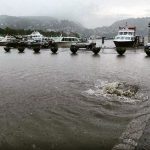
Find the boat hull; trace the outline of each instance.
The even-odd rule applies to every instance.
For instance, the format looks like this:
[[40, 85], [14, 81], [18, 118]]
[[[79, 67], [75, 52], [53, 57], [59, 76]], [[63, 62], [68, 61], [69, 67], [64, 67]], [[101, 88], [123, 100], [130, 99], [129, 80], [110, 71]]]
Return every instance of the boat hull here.
[[135, 45], [135, 41], [114, 41], [115, 46], [118, 47], [134, 47]]

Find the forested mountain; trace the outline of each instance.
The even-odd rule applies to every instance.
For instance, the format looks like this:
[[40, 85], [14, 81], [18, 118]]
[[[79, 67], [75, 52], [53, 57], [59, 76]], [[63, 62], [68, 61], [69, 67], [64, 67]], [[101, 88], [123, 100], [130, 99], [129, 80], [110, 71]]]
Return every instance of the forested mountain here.
[[124, 26], [127, 24], [126, 23], [130, 26], [136, 26], [137, 30], [137, 34], [140, 35], [146, 36], [148, 33], [148, 24], [150, 21], [150, 17], [142, 18], [131, 18], [123, 20], [118, 21], [109, 26], [100, 27], [93, 29], [89, 29], [83, 26], [79, 23], [67, 20], [59, 20], [55, 18], [44, 16], [29, 16], [19, 17], [2, 15], [0, 17], [0, 28], [4, 29], [4, 28], [8, 27], [14, 29], [22, 29], [29, 30], [27, 29], [34, 30], [53, 31], [62, 31], [67, 33], [68, 32], [75, 32], [80, 34], [81, 35], [88, 37], [92, 35], [101, 37], [104, 36], [109, 37], [113, 37], [117, 34], [119, 26]]

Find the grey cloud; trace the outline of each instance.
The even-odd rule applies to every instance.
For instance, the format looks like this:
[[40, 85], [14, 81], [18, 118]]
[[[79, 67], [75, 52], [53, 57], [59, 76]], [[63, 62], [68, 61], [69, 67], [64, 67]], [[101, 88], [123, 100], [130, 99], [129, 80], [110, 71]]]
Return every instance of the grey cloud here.
[[125, 0], [127, 1], [121, 0], [85, 0], [37, 0], [1, 0], [1, 4], [0, 15], [4, 15], [25, 16], [48, 16], [55, 17], [61, 19], [67, 19], [80, 22], [82, 24], [87, 27], [95, 27], [112, 24], [113, 22], [119, 19], [124, 19], [128, 17], [137, 17], [134, 11], [140, 8], [141, 14], [149, 15], [149, 10], [148, 6], [150, 5], [150, 1], [148, 0], [141, 1], [133, 0]]

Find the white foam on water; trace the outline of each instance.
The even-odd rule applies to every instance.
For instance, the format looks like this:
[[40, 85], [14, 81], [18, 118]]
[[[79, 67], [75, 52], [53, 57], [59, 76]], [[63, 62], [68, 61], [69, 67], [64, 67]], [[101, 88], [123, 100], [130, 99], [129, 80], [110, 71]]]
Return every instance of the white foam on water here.
[[149, 99], [149, 97], [144, 95], [145, 94], [140, 93], [139, 87], [135, 85], [131, 85], [126, 83], [127, 82], [117, 82], [119, 81], [110, 82], [101, 80], [97, 80], [93, 88], [94, 89], [89, 89], [84, 92], [84, 93], [89, 95], [91, 96], [95, 96], [97, 97], [102, 96], [107, 98], [108, 100], [113, 101], [115, 98], [115, 100], [120, 102], [134, 104], [138, 103], [142, 101], [145, 101]]
[[95, 91], [91, 89], [90, 89], [85, 92], [90, 95], [95, 95]]

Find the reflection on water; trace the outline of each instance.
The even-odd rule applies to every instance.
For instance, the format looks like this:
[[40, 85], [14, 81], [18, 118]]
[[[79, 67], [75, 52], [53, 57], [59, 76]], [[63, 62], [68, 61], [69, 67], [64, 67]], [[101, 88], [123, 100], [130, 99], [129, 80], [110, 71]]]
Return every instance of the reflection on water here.
[[93, 54], [92, 56], [96, 58], [99, 58], [101, 56], [98, 54]]
[[[148, 97], [150, 96], [150, 69], [149, 65], [150, 59], [146, 58], [143, 50], [135, 51], [127, 51], [124, 57], [118, 57], [116, 52], [112, 49], [106, 49], [98, 55], [94, 56], [92, 52], [78, 51], [77, 55], [72, 55], [69, 49], [59, 49], [57, 56], [52, 54], [50, 50], [41, 50], [41, 54], [34, 55], [32, 50], [25, 49], [25, 53], [19, 55], [17, 50], [12, 49], [10, 53], [5, 53], [1, 47], [0, 49], [0, 132], [0, 149], [39, 149], [49, 149], [60, 150], [64, 149], [73, 150], [86, 149], [91, 150], [99, 149], [108, 150], [124, 142], [125, 137], [132, 138], [132, 134], [127, 134], [132, 128], [134, 119], [138, 119], [136, 126], [147, 120], [148, 116], [142, 119], [139, 117], [149, 114], [149, 101]], [[139, 89], [133, 94], [132, 90], [135, 86]], [[111, 86], [116, 83], [121, 84], [120, 86]], [[129, 97], [125, 95], [125, 90], [130, 96]]]

